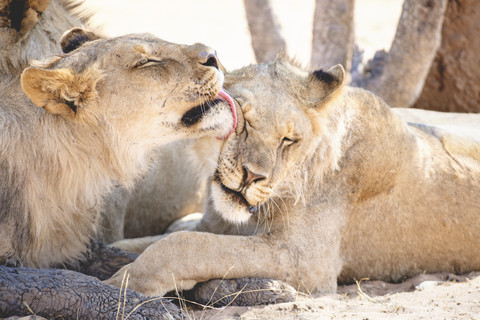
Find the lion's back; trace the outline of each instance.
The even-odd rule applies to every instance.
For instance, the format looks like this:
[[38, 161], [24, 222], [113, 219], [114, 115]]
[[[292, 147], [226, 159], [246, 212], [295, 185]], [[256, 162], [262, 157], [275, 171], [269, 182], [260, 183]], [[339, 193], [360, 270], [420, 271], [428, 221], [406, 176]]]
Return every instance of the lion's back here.
[[418, 128], [423, 131], [436, 137], [441, 141], [444, 148], [448, 152], [453, 156], [458, 158], [460, 162], [465, 161], [465, 157], [476, 160], [480, 165], [480, 114], [449, 113], [423, 110], [419, 109], [401, 108], [397, 108], [392, 110], [411, 126]]

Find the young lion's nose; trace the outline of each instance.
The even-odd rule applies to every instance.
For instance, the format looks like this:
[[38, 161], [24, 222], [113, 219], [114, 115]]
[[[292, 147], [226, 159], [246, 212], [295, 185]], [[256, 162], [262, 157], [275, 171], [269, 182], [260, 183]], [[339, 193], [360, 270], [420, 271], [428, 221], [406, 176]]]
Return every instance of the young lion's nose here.
[[257, 182], [266, 178], [264, 175], [254, 173], [247, 168], [249, 167], [244, 166], [244, 178], [243, 176], [244, 181], [244, 185], [247, 186], [251, 184], [252, 183]]

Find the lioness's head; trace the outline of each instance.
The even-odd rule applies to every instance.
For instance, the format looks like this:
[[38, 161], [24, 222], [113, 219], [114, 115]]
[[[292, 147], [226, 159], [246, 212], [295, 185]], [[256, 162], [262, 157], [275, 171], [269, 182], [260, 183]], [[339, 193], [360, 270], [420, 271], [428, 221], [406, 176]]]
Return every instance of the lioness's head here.
[[327, 133], [337, 130], [337, 124], [326, 116], [326, 110], [343, 83], [344, 71], [339, 64], [325, 72], [320, 70], [308, 74], [284, 57], [272, 63], [250, 66], [236, 71], [227, 76], [226, 87], [242, 108], [239, 114], [239, 124], [235, 133], [228, 138], [222, 148], [217, 171], [214, 176], [212, 187], [212, 195], [216, 209], [222, 214], [225, 219], [234, 222], [244, 222], [264, 207], [281, 205], [285, 199], [298, 197], [309, 178], [307, 168], [312, 165], [312, 158], [315, 153], [325, 153], [319, 155], [326, 167], [335, 166], [334, 160], [340, 151], [339, 146], [332, 146]]
[[235, 113], [228, 101], [229, 96], [222, 91], [224, 76], [221, 65], [214, 50], [202, 44], [183, 45], [166, 42], [149, 34], [133, 34], [112, 38], [101, 38], [90, 32], [76, 28], [65, 34], [61, 42], [65, 54], [39, 63], [35, 66], [26, 69], [22, 75], [22, 86], [24, 91], [34, 104], [45, 109], [50, 114], [76, 123], [105, 124], [111, 131], [121, 131], [121, 135], [132, 138], [143, 144], [155, 144], [159, 141], [166, 143], [174, 139], [204, 135], [227, 136], [235, 125]]

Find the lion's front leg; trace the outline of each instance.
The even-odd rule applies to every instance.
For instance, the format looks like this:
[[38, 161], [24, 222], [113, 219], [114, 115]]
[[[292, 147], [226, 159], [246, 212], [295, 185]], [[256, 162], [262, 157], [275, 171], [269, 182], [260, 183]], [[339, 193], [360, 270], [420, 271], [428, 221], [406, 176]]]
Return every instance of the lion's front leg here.
[[141, 292], [146, 295], [164, 295], [167, 291], [191, 289], [196, 283], [212, 279], [252, 277], [267, 278], [273, 278], [285, 281], [290, 280], [288, 270], [292, 270], [292, 256], [281, 241], [273, 241], [266, 236], [253, 236], [249, 237], [221, 235], [197, 232], [176, 232], [150, 246], [136, 261], [124, 267], [106, 282], [119, 287], [125, 272], [129, 274], [128, 288]]

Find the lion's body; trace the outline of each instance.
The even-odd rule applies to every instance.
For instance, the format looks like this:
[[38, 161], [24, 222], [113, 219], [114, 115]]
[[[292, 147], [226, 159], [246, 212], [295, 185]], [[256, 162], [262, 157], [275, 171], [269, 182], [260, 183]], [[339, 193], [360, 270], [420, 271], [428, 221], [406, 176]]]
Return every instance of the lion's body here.
[[80, 257], [94, 233], [103, 204], [103, 198], [117, 183], [131, 188], [136, 179], [149, 168], [149, 152], [163, 144], [183, 138], [207, 135], [224, 135], [231, 129], [232, 115], [229, 105], [220, 101], [199, 117], [188, 118], [189, 124], [185, 124], [185, 115], [195, 108], [205, 108], [204, 104], [216, 97], [223, 83], [223, 76], [216, 63], [206, 64], [207, 59], [215, 59], [212, 49], [200, 44], [186, 46], [169, 43], [147, 34], [139, 34], [88, 42], [69, 54], [54, 58], [24, 71], [21, 80], [18, 75], [2, 76], [0, 90], [1, 101], [0, 110], [0, 158], [1, 190], [0, 207], [1, 217], [0, 262], [35, 267], [47, 267], [72, 261]]
[[[31, 266], [48, 266], [51, 262], [58, 263], [62, 261], [61, 257], [70, 259], [78, 256], [86, 244], [96, 219], [93, 214], [77, 221], [72, 217], [66, 220], [60, 217], [63, 205], [50, 212], [48, 203], [42, 203], [42, 194], [51, 192], [50, 188], [55, 187], [55, 176], [46, 178], [49, 174], [48, 167], [54, 170], [58, 163], [58, 159], [52, 154], [57, 151], [53, 148], [59, 141], [54, 140], [66, 139], [65, 132], [50, 138], [48, 134], [48, 128], [53, 126], [47, 117], [46, 124], [40, 115], [43, 110], [36, 108], [22, 92], [19, 78], [12, 80], [17, 86], [1, 85], [0, 93], [2, 97], [1, 108], [1, 134], [0, 141], [1, 151], [0, 156], [2, 197], [0, 201], [1, 211], [1, 228], [0, 253], [2, 264], [9, 262], [16, 264], [20, 263]], [[67, 245], [67, 250], [63, 249], [65, 238], [77, 238], [76, 244]], [[69, 197], [68, 192], [60, 192], [61, 188], [54, 193], [56, 198]], [[30, 210], [38, 210], [38, 207], [44, 207], [39, 215], [31, 215]], [[66, 154], [70, 150], [68, 148], [58, 156], [65, 159]], [[74, 157], [69, 164], [75, 166], [76, 159]], [[67, 205], [72, 206], [72, 200], [64, 201]], [[86, 177], [83, 169], [80, 178]], [[56, 202], [52, 201], [50, 206], [54, 206]], [[43, 155], [46, 150], [49, 154]], [[83, 153], [80, 159], [85, 158]], [[51, 201], [50, 197], [44, 200]]]
[[[368, 91], [341, 86], [343, 74], [338, 66], [326, 72], [307, 73], [284, 59], [273, 63], [243, 68], [231, 74], [226, 86], [242, 107], [244, 120], [239, 122], [236, 134], [230, 137], [223, 146], [212, 184], [212, 205], [206, 217], [217, 219], [216, 226], [203, 228], [218, 233], [228, 232], [232, 235], [185, 232], [174, 233], [150, 246], [137, 260], [122, 270], [129, 270], [131, 287], [147, 294], [160, 294], [175, 288], [188, 288], [197, 282], [213, 278], [260, 277], [283, 280], [304, 292], [334, 292], [338, 282], [350, 282], [364, 278], [398, 281], [418, 273], [439, 271], [462, 272], [480, 269], [480, 142], [478, 133], [479, 115], [453, 115], [406, 109], [393, 111], [380, 99]], [[115, 283], [121, 279], [122, 269], [110, 282]], [[217, 223], [221, 217], [230, 222]]]
[[[343, 261], [343, 269], [339, 279], [344, 283], [365, 277], [395, 281], [424, 272], [446, 271], [462, 273], [480, 268], [478, 250], [480, 243], [476, 235], [480, 229], [480, 195], [480, 143], [478, 126], [480, 115], [468, 115], [470, 126], [461, 122], [455, 129], [455, 120], [443, 125], [429, 125], [421, 122], [411, 123], [407, 126], [402, 123], [404, 133], [398, 139], [392, 140], [391, 120], [384, 124], [386, 133], [382, 138], [388, 142], [385, 146], [371, 152], [353, 148], [344, 155], [355, 159], [357, 163], [365, 163], [367, 158], [374, 159], [370, 172], [359, 166], [361, 171], [353, 172], [343, 169], [343, 176], [354, 184], [345, 186], [352, 190], [365, 183], [371, 188], [361, 187], [357, 201], [354, 196], [346, 209], [346, 222], [342, 234], [341, 257]], [[379, 139], [378, 131], [367, 128], [367, 140]], [[419, 111], [427, 122], [438, 114]], [[412, 110], [404, 109], [393, 112], [402, 115], [409, 114]], [[448, 114], [447, 119], [459, 119], [464, 116]], [[388, 181], [377, 181], [379, 176], [390, 177]], [[383, 157], [385, 165], [378, 166]], [[349, 167], [353, 164], [349, 162], [344, 166]], [[379, 192], [370, 189], [378, 187]]]

